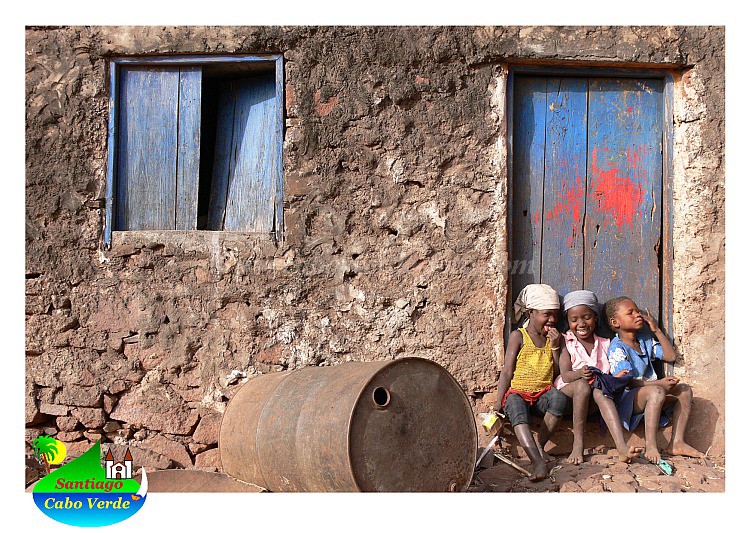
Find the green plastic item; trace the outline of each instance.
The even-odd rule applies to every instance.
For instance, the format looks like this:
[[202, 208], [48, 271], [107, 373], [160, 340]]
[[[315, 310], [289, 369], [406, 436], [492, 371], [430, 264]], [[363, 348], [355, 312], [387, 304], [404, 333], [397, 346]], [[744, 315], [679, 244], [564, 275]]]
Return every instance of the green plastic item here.
[[658, 464], [658, 466], [665, 474], [669, 476], [673, 474], [673, 468], [671, 464], [664, 460], [660, 460]]

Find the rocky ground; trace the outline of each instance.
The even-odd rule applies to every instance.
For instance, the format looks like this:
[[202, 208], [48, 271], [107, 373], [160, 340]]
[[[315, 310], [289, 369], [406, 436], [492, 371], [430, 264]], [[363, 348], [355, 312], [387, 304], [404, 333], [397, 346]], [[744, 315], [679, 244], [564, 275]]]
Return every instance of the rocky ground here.
[[[468, 492], [621, 492], [625, 493], [642, 492], [725, 492], [725, 456], [700, 459], [677, 457], [665, 457], [673, 468], [673, 475], [666, 475], [655, 465], [642, 458], [634, 459], [630, 465], [616, 461], [616, 450], [599, 447], [589, 450], [582, 465], [571, 465], [566, 462], [566, 455], [555, 456], [555, 460], [548, 463], [551, 473], [548, 479], [533, 483], [517, 470], [489, 454], [476, 471]], [[28, 492], [37, 480], [45, 474], [43, 468], [36, 459], [27, 456], [26, 473], [26, 486]], [[528, 460], [508, 457], [517, 465], [531, 471], [531, 464]], [[192, 475], [202, 474], [208, 475], [207, 469], [193, 470]], [[214, 493], [218, 490], [203, 489]], [[176, 491], [173, 486], [168, 492]], [[192, 472], [182, 471], [186, 475]]]
[[[585, 450], [585, 462], [579, 466], [566, 463], [567, 455], [555, 456], [555, 460], [548, 463], [550, 470], [550, 478], [539, 482], [532, 482], [517, 470], [489, 454], [476, 471], [469, 492], [615, 492], [631, 493], [636, 492], [725, 492], [725, 456], [701, 459], [669, 456], [662, 456], [673, 468], [672, 476], [664, 474], [659, 467], [642, 458], [636, 458], [628, 465], [617, 460], [617, 451], [600, 446], [594, 449]], [[525, 459], [508, 457], [516, 464], [527, 470], [531, 470], [531, 462]]]

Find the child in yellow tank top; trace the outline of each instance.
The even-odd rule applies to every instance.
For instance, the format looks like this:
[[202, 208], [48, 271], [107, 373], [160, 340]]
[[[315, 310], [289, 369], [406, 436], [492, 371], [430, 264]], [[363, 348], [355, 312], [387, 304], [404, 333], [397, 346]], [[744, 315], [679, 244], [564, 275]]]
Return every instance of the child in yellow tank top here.
[[[561, 348], [561, 336], [555, 327], [561, 303], [557, 293], [552, 287], [540, 283], [524, 287], [515, 304], [515, 320], [519, 320], [524, 312], [529, 312], [529, 319], [523, 328], [513, 331], [510, 336], [498, 385], [498, 399], [494, 407], [498, 411], [503, 410], [508, 418], [519, 441], [533, 464], [532, 480], [537, 481], [546, 478], [548, 473], [543, 449], [559, 421], [568, 410], [569, 400], [567, 396], [552, 386], [554, 377], [558, 374], [558, 358]], [[536, 442], [530, 427], [530, 413], [543, 417], [543, 425]]]
[[553, 353], [549, 338], [545, 341], [545, 346], [539, 348], [535, 345], [526, 329], [522, 328], [518, 330], [523, 335], [523, 344], [517, 356], [516, 366], [509, 389], [531, 393], [536, 393], [550, 386], [553, 379], [553, 368], [554, 364]]

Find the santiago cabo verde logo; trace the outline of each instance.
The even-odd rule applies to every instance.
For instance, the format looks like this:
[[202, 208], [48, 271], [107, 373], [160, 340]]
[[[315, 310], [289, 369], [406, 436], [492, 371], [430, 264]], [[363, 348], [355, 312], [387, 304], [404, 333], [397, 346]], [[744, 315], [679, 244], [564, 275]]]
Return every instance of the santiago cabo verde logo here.
[[44, 460], [48, 474], [34, 486], [33, 497], [37, 506], [44, 514], [57, 521], [69, 525], [90, 527], [110, 525], [124, 520], [135, 514], [145, 503], [148, 484], [145, 470], [142, 470], [142, 480], [140, 485], [132, 479], [133, 470], [131, 453], [127, 449], [123, 460], [116, 462], [111, 450], [107, 451], [104, 468], [101, 461], [100, 441], [78, 458], [50, 473], [50, 464], [59, 464], [65, 458], [65, 448], [62, 443], [50, 437], [41, 437], [33, 442], [35, 454]]

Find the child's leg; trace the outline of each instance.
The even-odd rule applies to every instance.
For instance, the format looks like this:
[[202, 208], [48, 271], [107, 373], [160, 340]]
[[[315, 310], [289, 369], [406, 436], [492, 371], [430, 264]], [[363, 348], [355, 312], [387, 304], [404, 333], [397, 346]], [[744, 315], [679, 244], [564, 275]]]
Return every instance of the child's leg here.
[[533, 471], [530, 477], [531, 481], [538, 481], [544, 479], [548, 473], [545, 461], [541, 455], [530, 428], [529, 424], [518, 424], [513, 427], [516, 436], [522, 446], [533, 464]]
[[704, 454], [687, 444], [684, 439], [685, 432], [690, 414], [693, 395], [692, 389], [689, 385], [681, 383], [675, 386], [668, 394], [666, 398], [665, 405], [675, 404], [673, 419], [673, 431], [671, 440], [666, 451], [669, 455], [680, 455], [692, 457], [704, 457]]
[[540, 456], [542, 457], [544, 461], [552, 461], [556, 459], [545, 451], [544, 448], [561, 418], [549, 413], [543, 413], [543, 423], [538, 434], [537, 445]]
[[658, 463], [661, 459], [656, 441], [660, 415], [666, 397], [666, 393], [662, 386], [652, 385], [638, 387], [634, 396], [634, 412], [639, 413], [643, 412], [645, 415], [645, 439], [646, 443], [645, 456], [648, 460], [654, 463]]
[[591, 392], [591, 388], [585, 379], [578, 379], [564, 386], [561, 391], [573, 400], [573, 429], [574, 439], [571, 453], [566, 462], [577, 465], [583, 462], [583, 457], [584, 443], [583, 438], [587, 414]]
[[543, 458], [554, 459], [544, 452], [544, 448], [558, 423], [568, 410], [570, 400], [566, 395], [554, 387], [551, 387], [548, 391], [539, 398], [535, 404], [534, 408], [543, 416], [543, 425], [538, 434], [538, 441], [540, 454]]
[[604, 395], [600, 389], [593, 390], [593, 397], [608, 428], [613, 438], [619, 453], [619, 460], [623, 462], [628, 462], [633, 458], [643, 452], [643, 448], [628, 447], [624, 438], [619, 416], [614, 401]]
[[524, 449], [527, 455], [533, 464], [533, 471], [530, 477], [531, 480], [538, 481], [547, 477], [547, 468], [545, 462], [540, 454], [529, 424], [530, 420], [530, 411], [529, 406], [518, 394], [510, 394], [507, 398], [503, 409], [511, 425], [518, 440]]

